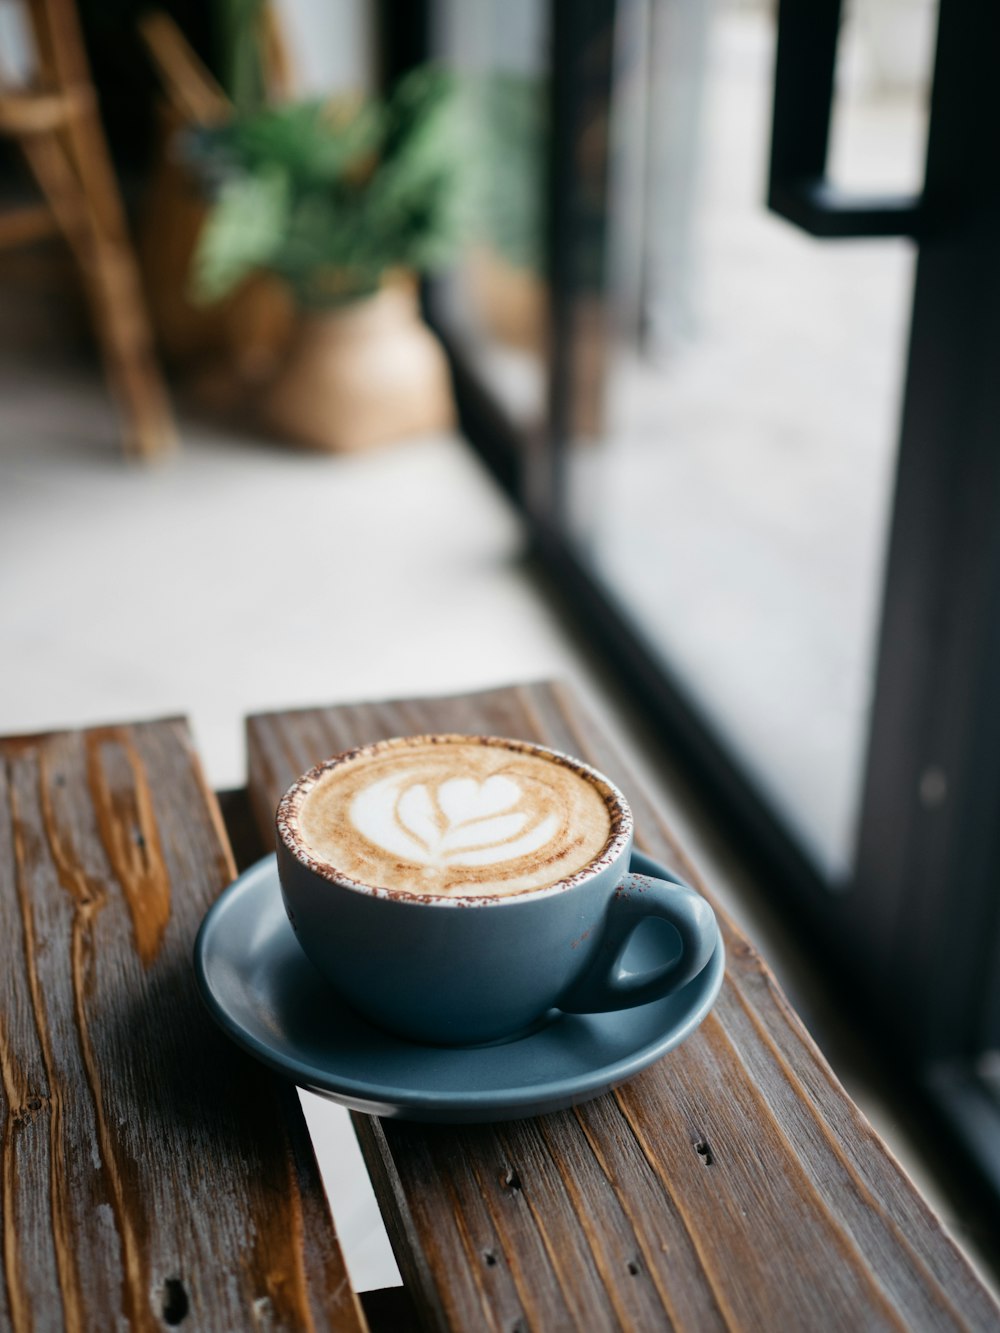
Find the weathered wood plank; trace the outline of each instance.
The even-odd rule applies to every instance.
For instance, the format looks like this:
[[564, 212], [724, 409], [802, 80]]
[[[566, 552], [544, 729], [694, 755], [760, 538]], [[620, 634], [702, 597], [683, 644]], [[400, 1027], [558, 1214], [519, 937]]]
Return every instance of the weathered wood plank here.
[[[729, 958], [727, 980], [713, 1014], [687, 1043], [615, 1093], [561, 1115], [494, 1126], [437, 1128], [355, 1117], [402, 1272], [430, 1326], [445, 1328], [554, 1328], [803, 1329], [997, 1329], [1000, 1314], [966, 1262], [844, 1091], [753, 948], [720, 912]], [[535, 685], [450, 699], [364, 705], [267, 715], [249, 719], [250, 795], [262, 833], [269, 838], [276, 800], [296, 774], [340, 749], [380, 737], [427, 731], [485, 731], [537, 739], [585, 757], [621, 785], [634, 805], [640, 844], [709, 893], [614, 744], [560, 686]]]
[[0, 1327], [42, 1329], [361, 1329], [365, 1326], [345, 1271], [295, 1091], [240, 1053], [216, 1030], [197, 997], [191, 963], [192, 944], [201, 916], [235, 872], [216, 803], [205, 784], [184, 723], [171, 721], [0, 741], [0, 926], [4, 966], [0, 974], [0, 1178], [2, 1182], [2, 1264]]

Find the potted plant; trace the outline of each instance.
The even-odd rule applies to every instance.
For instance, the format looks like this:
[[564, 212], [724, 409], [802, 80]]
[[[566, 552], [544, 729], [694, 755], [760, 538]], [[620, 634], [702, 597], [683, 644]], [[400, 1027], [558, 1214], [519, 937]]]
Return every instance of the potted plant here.
[[440, 346], [418, 316], [416, 277], [449, 257], [456, 237], [459, 160], [451, 82], [441, 71], [424, 66], [402, 80], [389, 100], [307, 101], [266, 108], [193, 133], [189, 153], [214, 197], [193, 259], [192, 286], [200, 300], [219, 300], [253, 272], [273, 273], [287, 285], [298, 310], [297, 325], [277, 372], [261, 391], [254, 408], [269, 426], [308, 445], [347, 450], [450, 424], [453, 411], [447, 368]]

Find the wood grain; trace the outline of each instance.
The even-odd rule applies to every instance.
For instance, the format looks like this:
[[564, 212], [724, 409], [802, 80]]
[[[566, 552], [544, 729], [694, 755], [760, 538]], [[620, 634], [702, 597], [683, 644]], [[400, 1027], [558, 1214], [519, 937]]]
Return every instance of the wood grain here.
[[[613, 1094], [558, 1115], [493, 1126], [429, 1127], [356, 1116], [355, 1122], [405, 1281], [429, 1327], [460, 1329], [686, 1329], [835, 1330], [998, 1329], [1000, 1313], [966, 1261], [847, 1095], [752, 946], [720, 911], [729, 960], [725, 985], [713, 1013], [689, 1041]], [[273, 810], [284, 788], [311, 764], [352, 745], [392, 735], [432, 731], [489, 732], [540, 740], [590, 760], [626, 791], [636, 816], [639, 843], [711, 895], [616, 747], [563, 687], [543, 683], [457, 698], [331, 708], [259, 716], [249, 720], [250, 796], [262, 835], [272, 839]]]
[[215, 800], [205, 786], [184, 722], [171, 721], [0, 741], [0, 1075], [0, 1158], [3, 1276], [0, 1286], [0, 1327], [15, 1329], [361, 1329], [365, 1326], [346, 1274], [294, 1089], [265, 1072], [218, 1033], [196, 994], [190, 953], [201, 916], [235, 872]]

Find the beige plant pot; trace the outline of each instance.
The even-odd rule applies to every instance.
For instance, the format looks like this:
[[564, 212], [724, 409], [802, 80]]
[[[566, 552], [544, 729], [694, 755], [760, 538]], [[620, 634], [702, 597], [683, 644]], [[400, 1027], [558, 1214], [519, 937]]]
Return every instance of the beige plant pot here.
[[449, 428], [454, 422], [454, 408], [447, 362], [438, 341], [420, 318], [414, 291], [394, 286], [352, 304], [302, 316], [276, 374], [259, 398], [260, 421], [274, 432], [297, 442], [323, 450], [351, 452], [418, 434]]

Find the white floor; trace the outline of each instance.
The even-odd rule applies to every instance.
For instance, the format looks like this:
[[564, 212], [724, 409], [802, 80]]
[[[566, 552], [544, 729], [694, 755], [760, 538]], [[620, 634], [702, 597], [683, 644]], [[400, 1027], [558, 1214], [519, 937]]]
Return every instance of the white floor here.
[[[639, 720], [609, 692], [542, 599], [521, 562], [522, 537], [514, 515], [465, 445], [453, 436], [415, 441], [355, 459], [331, 459], [258, 443], [185, 421], [182, 450], [174, 460], [152, 469], [124, 465], [117, 450], [113, 417], [97, 374], [7, 356], [0, 370], [0, 733], [181, 713], [191, 717], [211, 783], [220, 788], [244, 782], [242, 717], [254, 709], [453, 691], [546, 676], [568, 677], [632, 742], [633, 757], [663, 799], [689, 848], [730, 911], [757, 941], [794, 993], [808, 994], [808, 979], [780, 925], [764, 911], [747, 912], [746, 874], [661, 760], [651, 772]], [[397, 1272], [346, 1113], [308, 1096], [303, 1100], [352, 1278], [360, 1291], [394, 1284]], [[886, 1110], [854, 1085], [851, 1089], [942, 1212], [944, 1206]]]
[[240, 717], [249, 710], [320, 701], [446, 691], [574, 669], [565, 642], [517, 566], [520, 534], [510, 510], [456, 437], [425, 439], [363, 457], [338, 460], [229, 438], [218, 432], [186, 426], [180, 456], [152, 469], [123, 466], [114, 448], [113, 428], [99, 381], [59, 382], [58, 394], [38, 375], [0, 368], [0, 436], [2, 440], [0, 530], [5, 682], [0, 719], [4, 730], [96, 721], [103, 716], [180, 712], [190, 715], [217, 787], [244, 781]]

